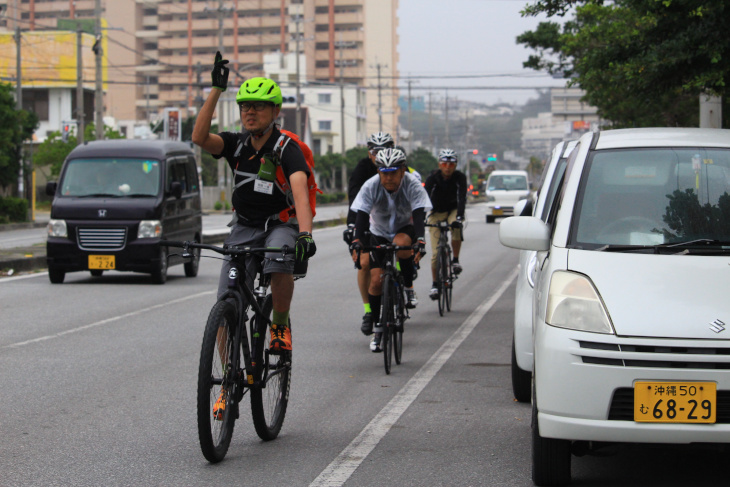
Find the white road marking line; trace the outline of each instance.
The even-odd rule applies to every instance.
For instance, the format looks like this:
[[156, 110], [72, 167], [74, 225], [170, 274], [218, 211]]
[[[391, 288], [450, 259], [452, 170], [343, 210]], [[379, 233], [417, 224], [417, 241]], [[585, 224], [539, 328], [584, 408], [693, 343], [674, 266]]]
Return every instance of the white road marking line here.
[[2, 346], [1, 345], [0, 350], [6, 349], [17, 348], [32, 344], [41, 342], [79, 332], [111, 323], [126, 318], [138, 315], [167, 306], [208, 295], [214, 294], [217, 291], [206, 291], [181, 298], [180, 298], [121, 315], [109, 318], [75, 328], [50, 335]]
[[483, 317], [488, 312], [514, 280], [519, 270], [514, 269], [489, 300], [481, 304], [403, 387], [346, 448], [320, 474], [310, 485], [310, 487], [339, 487], [343, 485], [388, 432], [417, 397], [430, 382], [456, 350], [474, 329]]
[[8, 282], [10, 282], [18, 280], [26, 279], [39, 276], [47, 276], [49, 272], [42, 272], [38, 273], [27, 274], [11, 277], [4, 277], [0, 278], [0, 284]]

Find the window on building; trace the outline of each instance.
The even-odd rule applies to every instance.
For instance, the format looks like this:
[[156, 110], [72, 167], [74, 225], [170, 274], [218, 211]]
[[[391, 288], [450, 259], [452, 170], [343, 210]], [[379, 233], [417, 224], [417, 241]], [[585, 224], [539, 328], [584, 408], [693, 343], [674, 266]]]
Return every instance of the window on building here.
[[49, 121], [49, 107], [48, 90], [46, 89], [39, 90], [31, 89], [23, 89], [23, 110], [34, 112], [38, 117], [39, 121]]
[[313, 151], [315, 155], [322, 155], [321, 151], [322, 143], [321, 139], [313, 139]]
[[331, 104], [331, 94], [329, 93], [319, 93], [318, 96], [318, 103], [321, 104]]
[[329, 120], [320, 120], [318, 123], [319, 131], [324, 131], [328, 132], [331, 131], [332, 127], [332, 122]]

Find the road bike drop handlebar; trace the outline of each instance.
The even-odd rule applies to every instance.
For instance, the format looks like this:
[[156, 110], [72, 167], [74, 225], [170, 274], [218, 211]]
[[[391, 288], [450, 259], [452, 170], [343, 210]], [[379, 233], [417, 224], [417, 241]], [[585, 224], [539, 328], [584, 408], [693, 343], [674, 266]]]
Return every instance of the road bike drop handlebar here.
[[364, 246], [354, 249], [357, 253], [357, 258], [355, 262], [355, 266], [357, 269], [361, 269], [360, 261], [360, 257], [362, 252], [369, 252], [373, 251], [378, 252], [387, 252], [385, 251], [395, 252], [407, 250], [416, 251], [416, 245], [406, 246], [399, 246], [391, 244], [382, 244], [375, 246]]
[[[459, 228], [459, 226], [454, 224], [458, 222], [454, 222], [450, 224], [446, 221], [444, 220], [434, 224], [426, 223], [425, 226], [428, 227], [432, 227], [437, 228], [444, 229], [451, 228], [449, 229]], [[462, 226], [463, 228], [463, 223]]]

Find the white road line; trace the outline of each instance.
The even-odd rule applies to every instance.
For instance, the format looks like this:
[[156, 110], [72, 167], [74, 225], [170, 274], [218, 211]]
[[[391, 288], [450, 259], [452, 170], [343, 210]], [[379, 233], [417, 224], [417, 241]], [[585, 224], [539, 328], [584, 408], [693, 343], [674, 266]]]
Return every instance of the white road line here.
[[47, 276], [48, 272], [41, 272], [39, 273], [25, 274], [17, 276], [11, 277], [4, 277], [0, 278], [0, 284], [13, 281], [31, 278], [34, 277], [43, 276]]
[[0, 350], [6, 349], [17, 348], [32, 344], [41, 342], [79, 332], [93, 328], [109, 324], [122, 319], [138, 315], [167, 306], [209, 295], [213, 294], [217, 291], [207, 291], [176, 299], [125, 314], [109, 318], [89, 324], [50, 335], [2, 346], [1, 345]]
[[461, 344], [474, 329], [483, 317], [493, 306], [517, 276], [517, 268], [505, 280], [490, 299], [480, 305], [464, 322], [456, 331], [432, 356], [422, 367], [360, 433], [310, 485], [310, 487], [339, 487], [343, 485], [388, 432], [391, 428], [433, 378]]

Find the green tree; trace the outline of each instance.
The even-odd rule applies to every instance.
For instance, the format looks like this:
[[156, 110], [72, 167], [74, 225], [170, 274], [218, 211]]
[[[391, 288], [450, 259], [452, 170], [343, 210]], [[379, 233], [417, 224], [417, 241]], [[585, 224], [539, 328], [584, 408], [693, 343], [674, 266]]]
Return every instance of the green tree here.
[[431, 172], [438, 168], [438, 159], [432, 155], [430, 151], [421, 147], [419, 147], [407, 156], [407, 161], [408, 165], [420, 173], [424, 182]]
[[22, 160], [23, 141], [30, 139], [38, 125], [38, 118], [34, 113], [15, 109], [16, 103], [13, 95], [14, 89], [10, 84], [0, 82], [0, 187], [15, 185], [20, 172]]
[[[58, 177], [64, 161], [68, 155], [78, 144], [78, 139], [76, 135], [76, 128], [72, 124], [71, 131], [65, 143], [62, 139], [61, 131], [51, 132], [45, 140], [38, 147], [33, 157], [35, 167], [50, 166], [51, 172], [51, 177]], [[96, 135], [94, 123], [85, 124], [84, 137], [84, 141], [91, 141], [96, 140]], [[105, 135], [105, 139], [121, 139], [125, 138], [120, 132], [106, 125], [104, 128]]]
[[[705, 93], [727, 97], [730, 80], [730, 39], [726, 34], [730, 26], [730, 4], [724, 1], [668, 0], [616, 0], [610, 3], [599, 0], [540, 0], [523, 10], [523, 15], [563, 16], [573, 8], [573, 18], [560, 25], [554, 22], [541, 22], [535, 31], [524, 32], [516, 41], [535, 50], [536, 54], [529, 57], [524, 66], [554, 74], [561, 74], [586, 91], [585, 101], [597, 107], [599, 114], [612, 122], [615, 127], [648, 126], [697, 126], [699, 121], [699, 95]], [[726, 121], [730, 118], [724, 110]]]

